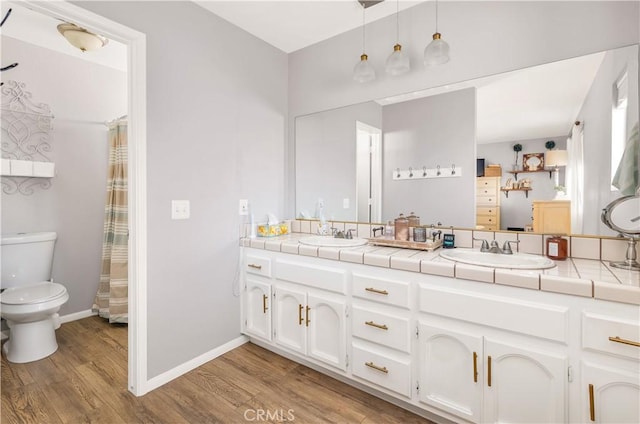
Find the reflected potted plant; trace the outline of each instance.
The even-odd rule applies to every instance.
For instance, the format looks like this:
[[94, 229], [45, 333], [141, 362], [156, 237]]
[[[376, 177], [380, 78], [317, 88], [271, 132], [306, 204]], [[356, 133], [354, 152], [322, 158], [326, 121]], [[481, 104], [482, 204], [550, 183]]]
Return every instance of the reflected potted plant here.
[[522, 151], [522, 145], [518, 143], [518, 144], [513, 145], [513, 150], [515, 153], [515, 162], [513, 166], [513, 171], [517, 171], [518, 169], [518, 162], [519, 152]]

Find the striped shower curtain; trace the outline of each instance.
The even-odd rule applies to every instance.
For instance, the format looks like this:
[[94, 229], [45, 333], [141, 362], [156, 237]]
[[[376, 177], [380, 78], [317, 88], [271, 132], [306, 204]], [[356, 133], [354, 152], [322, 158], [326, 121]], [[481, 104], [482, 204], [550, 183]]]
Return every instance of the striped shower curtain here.
[[93, 310], [111, 323], [127, 323], [128, 319], [128, 236], [127, 177], [127, 123], [120, 120], [111, 125], [109, 129], [109, 142], [110, 143], [108, 177], [105, 209], [102, 257], [102, 264], [99, 287], [94, 301]]

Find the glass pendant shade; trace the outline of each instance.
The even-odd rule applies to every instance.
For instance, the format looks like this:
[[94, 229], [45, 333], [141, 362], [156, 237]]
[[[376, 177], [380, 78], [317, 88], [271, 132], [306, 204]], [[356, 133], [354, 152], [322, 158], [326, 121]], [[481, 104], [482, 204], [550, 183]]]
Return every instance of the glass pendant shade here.
[[385, 69], [388, 74], [395, 76], [403, 74], [410, 70], [410, 61], [408, 56], [402, 52], [400, 43], [394, 46], [394, 50], [387, 60]]
[[360, 60], [354, 68], [353, 75], [353, 79], [358, 82], [362, 83], [371, 81], [376, 78], [375, 70], [372, 65], [368, 61], [368, 57], [366, 54], [362, 54]]
[[429, 66], [440, 65], [445, 63], [449, 61], [449, 51], [450, 49], [448, 43], [441, 39], [441, 34], [437, 32], [433, 34], [433, 39], [431, 43], [425, 48], [424, 53], [424, 62], [425, 66]]

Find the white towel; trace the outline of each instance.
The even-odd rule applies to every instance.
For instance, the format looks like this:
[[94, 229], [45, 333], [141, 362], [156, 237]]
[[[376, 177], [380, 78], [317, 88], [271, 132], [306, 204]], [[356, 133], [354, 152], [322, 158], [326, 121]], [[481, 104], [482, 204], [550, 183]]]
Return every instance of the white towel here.
[[640, 141], [639, 124], [636, 123], [631, 132], [631, 134], [627, 141], [623, 154], [615, 175], [612, 181], [612, 185], [620, 190], [621, 195], [634, 195], [640, 188]]

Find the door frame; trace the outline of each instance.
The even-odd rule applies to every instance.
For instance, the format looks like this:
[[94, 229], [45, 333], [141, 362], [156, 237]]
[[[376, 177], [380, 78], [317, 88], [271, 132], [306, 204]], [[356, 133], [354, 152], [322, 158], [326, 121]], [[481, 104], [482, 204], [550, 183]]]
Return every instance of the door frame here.
[[22, 0], [18, 2], [7, 2], [19, 6], [26, 7], [43, 14], [74, 23], [109, 38], [127, 45], [128, 54], [127, 69], [128, 91], [128, 166], [129, 246], [128, 259], [129, 263], [128, 278], [130, 283], [128, 289], [128, 390], [137, 396], [142, 396], [149, 391], [147, 375], [147, 238], [146, 123], [146, 35], [123, 25], [65, 1], [41, 2], [30, 0]]

